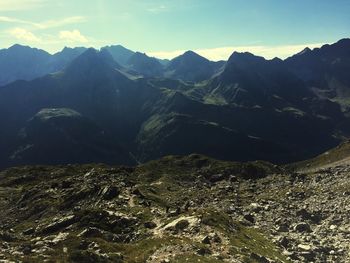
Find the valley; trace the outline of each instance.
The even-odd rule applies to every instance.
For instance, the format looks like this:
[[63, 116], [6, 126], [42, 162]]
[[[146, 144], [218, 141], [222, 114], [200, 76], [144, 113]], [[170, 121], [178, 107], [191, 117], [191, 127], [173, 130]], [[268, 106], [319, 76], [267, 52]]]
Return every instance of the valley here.
[[[35, 164], [57, 164], [103, 162], [109, 164], [133, 164], [142, 163], [169, 155], [185, 155], [196, 153], [223, 160], [240, 161], [264, 160], [278, 164], [290, 163], [311, 158], [337, 145], [349, 137], [349, 109], [347, 104], [349, 81], [347, 74], [350, 44], [349, 39], [342, 39], [336, 43], [312, 50], [307, 49], [285, 60], [277, 59], [268, 60], [250, 53], [233, 53], [227, 61], [212, 62], [191, 51], [169, 61], [164, 61], [117, 46], [106, 47], [99, 50], [78, 48], [65, 50], [55, 56], [67, 58], [48, 74], [27, 80], [23, 77], [0, 88], [0, 118], [3, 128], [0, 135], [0, 167], [4, 168], [18, 165]], [[1, 55], [13, 56], [13, 49], [37, 53], [38, 50], [17, 45], [0, 52], [0, 63], [10, 61]], [[75, 121], [77, 114], [81, 116], [79, 122]], [[49, 112], [61, 112], [55, 116]], [[37, 65], [46, 66], [33, 60]]]

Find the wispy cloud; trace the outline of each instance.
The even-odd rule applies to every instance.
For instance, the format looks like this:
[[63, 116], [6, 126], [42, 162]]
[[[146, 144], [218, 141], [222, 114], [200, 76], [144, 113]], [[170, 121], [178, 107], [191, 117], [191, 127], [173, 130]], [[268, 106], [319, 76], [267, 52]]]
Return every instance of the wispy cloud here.
[[44, 5], [47, 1], [48, 0], [1, 0], [0, 3], [0, 12], [3, 11], [10, 11], [25, 10], [38, 8]]
[[[262, 56], [268, 59], [271, 59], [275, 57], [286, 58], [301, 51], [302, 50], [307, 47], [312, 48], [316, 48], [321, 46], [325, 43], [311, 43], [307, 44], [288, 45], [270, 46], [257, 45], [253, 46], [235, 46], [223, 47], [207, 49], [198, 49], [193, 51], [213, 61], [227, 60], [234, 51], [239, 52], [250, 52], [256, 55]], [[170, 59], [182, 54], [187, 50], [176, 50], [172, 51], [148, 52], [149, 55], [154, 56], [159, 58]]]
[[83, 35], [82, 35], [80, 31], [76, 30], [71, 30], [73, 31], [60, 31], [59, 34], [59, 38], [64, 41], [78, 43], [87, 43], [88, 41], [88, 39]]
[[40, 22], [34, 22], [11, 17], [4, 16], [0, 16], [0, 22], [3, 22], [17, 24], [21, 24], [30, 26], [33, 29], [45, 29], [58, 27], [66, 25], [73, 24], [82, 23], [86, 21], [86, 18], [82, 16], [74, 16], [53, 20], [48, 20]]
[[151, 6], [146, 9], [149, 12], [157, 14], [158, 13], [164, 12], [168, 10], [167, 6], [166, 6], [163, 4], [156, 6]]
[[41, 39], [31, 32], [23, 28], [22, 28], [16, 27], [18, 28], [15, 28], [8, 30], [8, 34], [18, 40], [27, 42], [31, 43], [36, 42], [40, 42], [41, 40]]
[[87, 21], [85, 17], [81, 16], [74, 16], [70, 17], [67, 17], [62, 19], [56, 20], [48, 20], [38, 24], [38, 26], [40, 29], [44, 29], [58, 27], [70, 24], [74, 24], [86, 22]]

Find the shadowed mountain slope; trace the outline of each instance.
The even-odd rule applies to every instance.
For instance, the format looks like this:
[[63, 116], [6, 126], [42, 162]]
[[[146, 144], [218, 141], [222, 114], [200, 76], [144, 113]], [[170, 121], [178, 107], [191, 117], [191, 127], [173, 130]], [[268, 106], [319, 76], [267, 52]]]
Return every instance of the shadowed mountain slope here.
[[[129, 60], [134, 69], [127, 69], [120, 65], [106, 49], [99, 51], [88, 49], [67, 65], [63, 71], [29, 81], [18, 81], [0, 88], [0, 119], [3, 127], [0, 131], [0, 148], [1, 166], [7, 166], [13, 163], [15, 153], [29, 145], [34, 144], [29, 137], [20, 136], [21, 131], [28, 130], [40, 110], [67, 108], [80, 114], [83, 119], [89, 119], [91, 130], [103, 131], [109, 140], [113, 141], [117, 151], [123, 148], [124, 156], [119, 163], [123, 163], [131, 154], [134, 159], [142, 162], [170, 154], [180, 154], [201, 153], [221, 159], [243, 161], [261, 159], [279, 163], [297, 161], [314, 156], [336, 145], [350, 135], [349, 115], [346, 106], [346, 96], [328, 97], [321, 94], [321, 89], [302, 77], [293, 69], [292, 62], [277, 59], [267, 60], [249, 53], [233, 53], [225, 65], [209, 61], [192, 52], [187, 52], [183, 55], [171, 61], [166, 70], [172, 69], [174, 74], [168, 77], [161, 76], [162, 65], [155, 59], [136, 52]], [[323, 47], [318, 51], [306, 51], [298, 56], [311, 52], [314, 56], [331, 57], [323, 63], [334, 65], [334, 60], [346, 61], [348, 42], [344, 40], [332, 45]], [[144, 72], [145, 77], [132, 75], [136, 70]], [[46, 125], [40, 126], [44, 133], [50, 132]], [[347, 77], [335, 72], [333, 78]], [[189, 81], [194, 75], [198, 77], [198, 82]], [[156, 70], [160, 72], [160, 77], [154, 76]], [[103, 161], [103, 154], [95, 160]], [[343, 83], [343, 90], [348, 90], [348, 86]], [[332, 76], [333, 71], [328, 71], [327, 76]], [[26, 158], [22, 158], [20, 163], [25, 163]], [[193, 74], [190, 79], [186, 74]], [[110, 158], [104, 160], [109, 163]]]

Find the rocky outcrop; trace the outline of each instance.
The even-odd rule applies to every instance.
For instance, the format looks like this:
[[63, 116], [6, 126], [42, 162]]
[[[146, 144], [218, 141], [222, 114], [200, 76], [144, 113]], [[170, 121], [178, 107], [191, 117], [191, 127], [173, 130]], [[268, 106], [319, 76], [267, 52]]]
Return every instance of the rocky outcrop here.
[[[215, 262], [349, 262], [350, 241], [349, 200], [350, 165], [344, 164], [304, 173], [290, 171], [264, 163], [245, 164], [216, 161], [202, 156], [193, 155], [188, 157], [169, 157], [133, 168], [125, 167], [110, 167], [102, 165], [74, 165], [54, 167], [29, 167], [13, 168], [0, 173], [0, 209], [2, 213], [0, 220], [0, 260], [18, 261], [29, 260], [36, 262], [51, 261], [76, 262], [192, 262], [202, 261]], [[263, 176], [249, 175], [248, 171], [259, 170]]]

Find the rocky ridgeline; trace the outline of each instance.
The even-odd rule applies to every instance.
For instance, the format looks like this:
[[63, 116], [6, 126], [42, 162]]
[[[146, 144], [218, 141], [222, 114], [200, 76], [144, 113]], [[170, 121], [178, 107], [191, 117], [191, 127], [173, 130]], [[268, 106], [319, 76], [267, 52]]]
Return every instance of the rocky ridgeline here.
[[345, 164], [307, 173], [293, 173], [267, 163], [259, 162], [245, 164], [216, 161], [202, 156], [193, 155], [186, 157], [169, 157], [133, 168], [127, 167], [110, 167], [102, 165], [73, 165], [53, 167], [44, 166], [13, 168], [0, 173], [0, 262], [233, 262], [350, 262], [350, 190], [350, 167]]

